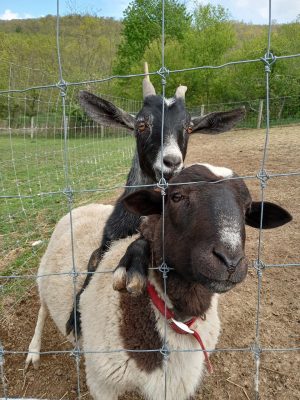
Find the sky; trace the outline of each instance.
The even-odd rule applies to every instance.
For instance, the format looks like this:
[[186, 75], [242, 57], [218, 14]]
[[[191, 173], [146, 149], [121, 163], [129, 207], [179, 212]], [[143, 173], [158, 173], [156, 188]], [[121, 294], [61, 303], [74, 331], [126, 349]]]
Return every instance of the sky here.
[[[0, 19], [4, 20], [30, 18], [36, 18], [50, 14], [56, 14], [56, 0], [0, 0]], [[198, 0], [198, 3], [204, 3], [220, 4], [228, 9], [233, 19], [255, 24], [264, 24], [268, 23], [268, 10], [269, 0]], [[127, 0], [60, 0], [60, 6], [61, 14], [64, 15], [73, 11], [80, 12], [90, 12], [99, 16], [110, 17], [121, 20], [123, 11], [131, 1]], [[300, 13], [300, 0], [272, 0], [272, 20], [276, 20], [279, 23], [284, 23], [294, 21]], [[195, 0], [182, 0], [190, 11], [193, 7]]]

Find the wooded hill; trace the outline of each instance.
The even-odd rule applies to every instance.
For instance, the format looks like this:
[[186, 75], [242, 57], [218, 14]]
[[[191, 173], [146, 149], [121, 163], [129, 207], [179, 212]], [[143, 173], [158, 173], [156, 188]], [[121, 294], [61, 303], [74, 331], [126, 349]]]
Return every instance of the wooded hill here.
[[[145, 37], [149, 32], [152, 22], [142, 10], [141, 15], [134, 15], [135, 19], [130, 27], [130, 13], [136, 10], [128, 9], [123, 21], [86, 15], [70, 15], [61, 18], [61, 49], [64, 80], [71, 82], [106, 77], [116, 73], [121, 74], [140, 73], [143, 69], [143, 61], [147, 59], [151, 71], [158, 70], [161, 65], [161, 38], [157, 22], [151, 37]], [[191, 16], [182, 10], [181, 24], [173, 35], [173, 28], [166, 32], [165, 47], [165, 62], [169, 70], [205, 65], [219, 65], [229, 61], [263, 58], [267, 45], [267, 27], [231, 21], [223, 8], [199, 6]], [[50, 15], [43, 18], [22, 20], [0, 21], [0, 89], [21, 88], [58, 82], [58, 68], [56, 48], [56, 18]], [[187, 100], [189, 106], [215, 103], [241, 101], [263, 98], [265, 91], [264, 63], [252, 63], [215, 70], [204, 70], [170, 75], [167, 79], [167, 95], [171, 95], [178, 84], [186, 84], [189, 89]], [[272, 66], [271, 81], [271, 97], [300, 96], [300, 57], [283, 61], [279, 60]], [[300, 53], [300, 22], [280, 25], [274, 24], [272, 30], [272, 51], [276, 56]], [[141, 96], [141, 78], [119, 81], [114, 81], [88, 88], [99, 92], [140, 100]], [[159, 89], [161, 82], [161, 78], [155, 75], [152, 80]], [[166, 19], [166, 27], [172, 17]]]

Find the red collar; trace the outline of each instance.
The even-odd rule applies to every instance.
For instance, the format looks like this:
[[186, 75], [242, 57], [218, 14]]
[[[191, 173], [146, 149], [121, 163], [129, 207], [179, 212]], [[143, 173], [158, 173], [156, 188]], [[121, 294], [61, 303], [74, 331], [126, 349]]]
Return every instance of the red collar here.
[[204, 355], [207, 368], [210, 374], [213, 372], [213, 368], [209, 359], [209, 355], [198, 332], [195, 331], [189, 328], [198, 318], [194, 317], [184, 323], [178, 321], [174, 319], [174, 313], [168, 308], [163, 300], [159, 296], [154, 286], [149, 282], [148, 282], [147, 286], [147, 290], [150, 297], [153, 303], [161, 314], [166, 317], [167, 321], [168, 321], [171, 328], [176, 332], [180, 334], [192, 334], [198, 342], [202, 350]]

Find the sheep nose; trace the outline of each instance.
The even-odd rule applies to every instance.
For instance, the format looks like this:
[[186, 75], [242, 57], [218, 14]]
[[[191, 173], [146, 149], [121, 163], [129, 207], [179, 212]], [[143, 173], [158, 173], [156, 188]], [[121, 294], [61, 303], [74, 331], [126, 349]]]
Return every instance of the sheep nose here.
[[182, 160], [178, 155], [166, 155], [165, 157], [164, 155], [163, 162], [166, 167], [176, 170], [175, 169], [181, 164]]
[[233, 273], [234, 272], [236, 268], [244, 257], [243, 253], [239, 251], [234, 255], [230, 254], [229, 253], [226, 249], [218, 249], [214, 248], [213, 252], [226, 266], [229, 273]]

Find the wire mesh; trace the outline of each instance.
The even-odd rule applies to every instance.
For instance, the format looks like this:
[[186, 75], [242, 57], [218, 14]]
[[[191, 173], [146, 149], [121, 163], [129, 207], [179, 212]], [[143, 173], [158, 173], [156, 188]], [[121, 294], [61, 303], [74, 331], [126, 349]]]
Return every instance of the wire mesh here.
[[[68, 82], [64, 80], [60, 47], [60, 27], [59, 0], [57, 0], [57, 22], [56, 29], [58, 72], [58, 83], [42, 84], [19, 89], [12, 86], [14, 64], [9, 63], [9, 88], [0, 92], [0, 96], [7, 96], [8, 126], [3, 128], [8, 130], [11, 159], [0, 161], [3, 167], [10, 165], [12, 172], [8, 179], [0, 173], [2, 190], [1, 199], [6, 220], [12, 227], [13, 233], [18, 231], [18, 218], [27, 220], [29, 233], [32, 229], [30, 225], [30, 218], [37, 210], [37, 201], [41, 202], [44, 210], [51, 211], [47, 198], [57, 198], [61, 216], [68, 210], [70, 217], [70, 237], [73, 259], [72, 270], [69, 274], [73, 282], [73, 298], [76, 306], [77, 279], [79, 275], [88, 273], [77, 272], [74, 254], [74, 243], [72, 209], [79, 204], [74, 200], [74, 195], [102, 193], [127, 187], [120, 183], [125, 177], [124, 171], [133, 155], [133, 139], [122, 131], [118, 132], [122, 141], [110, 139], [111, 133], [109, 129], [97, 126], [78, 114], [79, 124], [72, 125], [73, 111], [67, 98], [74, 96], [74, 92], [69, 92], [75, 87], [88, 84], [100, 84], [112, 80], [144, 77], [146, 74], [130, 74], [76, 82]], [[261, 188], [261, 198], [262, 208], [256, 259], [253, 263], [258, 278], [257, 291], [257, 301], [254, 343], [244, 348], [228, 348], [206, 349], [212, 353], [248, 353], [253, 355], [255, 364], [254, 379], [255, 399], [259, 399], [260, 391], [261, 354], [272, 352], [289, 352], [300, 351], [299, 347], [274, 348], [262, 347], [260, 340], [261, 293], [263, 284], [262, 279], [266, 269], [277, 268], [296, 268], [300, 266], [297, 262], [289, 263], [267, 264], [262, 261], [263, 235], [262, 226], [265, 197], [269, 179], [274, 178], [300, 176], [300, 171], [292, 171], [272, 174], [266, 171], [269, 144], [272, 102], [280, 104], [273, 113], [278, 116], [282, 114], [282, 103], [293, 101], [292, 97], [270, 100], [269, 77], [273, 64], [294, 58], [300, 57], [300, 53], [282, 56], [271, 54], [272, 2], [269, 0], [269, 24], [266, 55], [255, 59], [234, 61], [219, 65], [196, 66], [191, 68], [168, 70], [165, 65], [164, 45], [165, 41], [165, 2], [162, 0], [162, 18], [161, 67], [158, 71], [150, 72], [149, 75], [160, 75], [162, 85], [162, 98], [165, 99], [165, 88], [169, 75], [206, 69], [219, 69], [247, 63], [261, 63], [265, 73], [265, 120], [266, 132], [260, 169], [256, 175], [242, 176], [247, 180], [258, 180]], [[16, 166], [18, 158], [23, 159], [24, 151], [15, 151], [15, 142], [17, 132], [23, 138], [22, 145], [26, 145], [24, 138], [30, 135], [33, 140], [38, 134], [54, 141], [58, 138], [59, 144], [54, 152], [46, 147], [42, 149], [37, 146], [34, 153], [25, 153], [26, 166], [23, 172], [24, 179], [20, 181]], [[6, 275], [0, 275], [3, 288], [6, 282], [37, 278], [34, 265], [45, 248], [45, 243], [38, 243], [33, 246], [30, 256]], [[63, 350], [43, 351], [39, 354], [73, 354], [75, 360], [77, 375], [77, 399], [82, 398], [80, 383], [80, 357], [85, 353], [105, 354], [138, 351], [130, 349], [81, 350], [77, 336], [77, 329], [75, 325], [75, 348], [69, 351]], [[107, 178], [100, 188], [95, 186], [96, 178], [105, 171], [105, 160], [100, 160], [95, 150], [99, 145], [98, 139], [106, 136], [110, 141], [102, 157], [106, 156], [118, 160], [116, 166], [118, 173], [115, 185], [111, 175], [111, 164], [106, 167]], [[167, 321], [165, 308], [165, 322], [163, 348], [153, 350], [145, 349], [138, 352], [162, 352], [164, 363], [164, 399], [168, 397], [168, 361], [170, 353], [198, 351], [202, 350], [175, 349], [169, 348], [167, 333]], [[168, 185], [162, 172], [161, 180], [157, 183], [162, 195], [162, 223], [163, 251], [162, 264], [159, 269], [163, 275], [165, 297], [167, 295], [168, 273], [170, 269], [165, 263], [164, 246], [165, 194]], [[14, 118], [13, 113], [15, 103], [26, 107], [30, 106], [31, 102], [36, 102], [42, 115], [41, 120]], [[7, 350], [0, 341], [0, 372], [3, 398], [8, 399], [4, 359], [6, 355], [25, 355], [28, 351]], [[45, 163], [54, 157], [55, 171], [41, 170], [37, 176], [33, 176], [27, 165], [35, 160], [39, 167], [42, 159]], [[70, 159], [77, 152], [83, 152], [82, 163], [91, 163], [84, 175], [78, 164], [74, 170]], [[137, 102], [125, 106], [130, 112], [137, 112], [142, 103]], [[161, 145], [163, 149], [164, 104], [162, 110]], [[207, 105], [206, 112], [221, 109], [220, 105]], [[16, 248], [20, 245], [21, 240], [17, 234], [13, 241]], [[3, 235], [4, 241], [12, 240], [9, 231]], [[37, 227], [36, 239], [43, 236], [40, 227]], [[32, 268], [23, 273], [23, 265], [32, 264]], [[223, 109], [231, 108], [233, 103], [222, 104]], [[16, 214], [16, 201], [21, 205]], [[47, 97], [43, 96], [43, 90], [51, 94]], [[10, 187], [6, 181], [10, 179], [14, 183]], [[118, 144], [122, 144], [122, 151], [118, 150]], [[198, 184], [202, 182], [190, 182], [184, 184]], [[154, 185], [141, 185], [137, 187], [150, 187]], [[39, 278], [54, 274], [42, 274]], [[257, 102], [254, 108], [258, 110], [259, 106]], [[31, 234], [26, 240], [33, 240]], [[120, 104], [126, 99], [118, 99]], [[199, 113], [194, 108], [191, 113]], [[40, 91], [37, 97], [34, 91]], [[253, 102], [248, 107], [253, 109]], [[112, 146], [117, 149], [111, 151]], [[28, 70], [28, 83], [30, 82]], [[105, 272], [95, 271], [100, 274]]]

